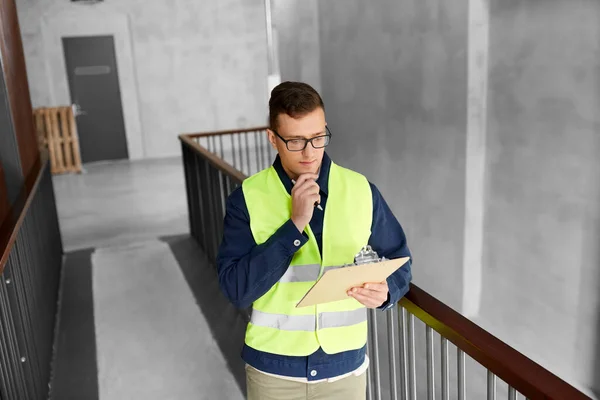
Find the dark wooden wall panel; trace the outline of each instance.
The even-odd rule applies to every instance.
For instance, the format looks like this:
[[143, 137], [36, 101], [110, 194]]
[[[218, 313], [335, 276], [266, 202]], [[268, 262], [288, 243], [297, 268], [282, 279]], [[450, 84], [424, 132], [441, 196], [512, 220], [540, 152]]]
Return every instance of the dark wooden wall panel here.
[[0, 68], [0, 162], [3, 166], [6, 187], [10, 204], [16, 200], [24, 180], [24, 175], [22, 171], [18, 145], [13, 126], [4, 76]]
[[0, 228], [4, 220], [8, 213], [9, 207], [8, 193], [5, 180], [4, 171], [0, 163]]
[[20, 159], [23, 176], [27, 176], [34, 165], [39, 156], [39, 151], [33, 122], [31, 102], [20, 30], [15, 2], [14, 0], [0, 0], [0, 46], [2, 65], [6, 86], [6, 92]]

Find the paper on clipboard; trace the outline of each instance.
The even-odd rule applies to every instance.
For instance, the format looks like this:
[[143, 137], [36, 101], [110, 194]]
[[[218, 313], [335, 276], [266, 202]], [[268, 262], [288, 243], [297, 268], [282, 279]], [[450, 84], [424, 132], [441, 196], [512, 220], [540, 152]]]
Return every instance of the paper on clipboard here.
[[409, 259], [409, 257], [396, 258], [398, 259], [386, 260], [381, 262], [356, 265], [333, 269], [326, 271], [306, 294], [296, 306], [298, 308], [342, 300], [349, 298], [347, 292], [350, 288], [362, 286], [365, 283], [376, 283], [385, 281], [387, 277], [405, 264]]

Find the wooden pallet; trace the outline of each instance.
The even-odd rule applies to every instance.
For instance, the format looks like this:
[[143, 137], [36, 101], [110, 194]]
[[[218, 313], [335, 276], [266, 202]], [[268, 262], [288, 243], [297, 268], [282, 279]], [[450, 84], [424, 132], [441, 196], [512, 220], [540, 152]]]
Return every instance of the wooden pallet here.
[[36, 128], [39, 146], [48, 149], [52, 174], [79, 173], [82, 171], [79, 145], [76, 126], [72, 108], [69, 105], [64, 107], [46, 108], [37, 108], [33, 110], [34, 114], [34, 121]]

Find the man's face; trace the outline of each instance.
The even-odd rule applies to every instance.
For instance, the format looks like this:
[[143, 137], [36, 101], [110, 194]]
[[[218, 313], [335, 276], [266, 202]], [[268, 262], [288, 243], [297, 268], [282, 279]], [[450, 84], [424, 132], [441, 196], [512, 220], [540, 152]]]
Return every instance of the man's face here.
[[[297, 179], [299, 175], [306, 173], [318, 173], [320, 168], [325, 148], [320, 148], [316, 149], [308, 142], [303, 151], [297, 151], [293, 152], [288, 150], [285, 143], [270, 130], [268, 130], [270, 142], [278, 152], [284, 169], [291, 179]], [[297, 119], [293, 118], [286, 114], [279, 114], [277, 132], [282, 137], [287, 140], [294, 139], [308, 139], [326, 134], [326, 128], [325, 115], [323, 109], [319, 107], [315, 110]]]

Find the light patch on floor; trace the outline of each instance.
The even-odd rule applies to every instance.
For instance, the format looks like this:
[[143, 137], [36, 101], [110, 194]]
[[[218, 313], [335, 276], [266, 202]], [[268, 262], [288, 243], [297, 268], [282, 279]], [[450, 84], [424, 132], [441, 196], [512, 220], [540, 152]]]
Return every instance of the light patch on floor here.
[[99, 249], [92, 255], [93, 281], [98, 368], [99, 398], [103, 400], [132, 399], [156, 400], [215, 399], [243, 399], [203, 316], [196, 305], [192, 294], [168, 245], [157, 240], [149, 240], [129, 245]]
[[181, 158], [170, 158], [157, 160], [125, 161], [84, 165], [85, 171], [81, 174], [59, 175], [52, 176], [57, 200], [57, 208], [59, 213], [61, 234], [66, 252], [84, 248], [105, 247], [188, 232], [186, 192]]

